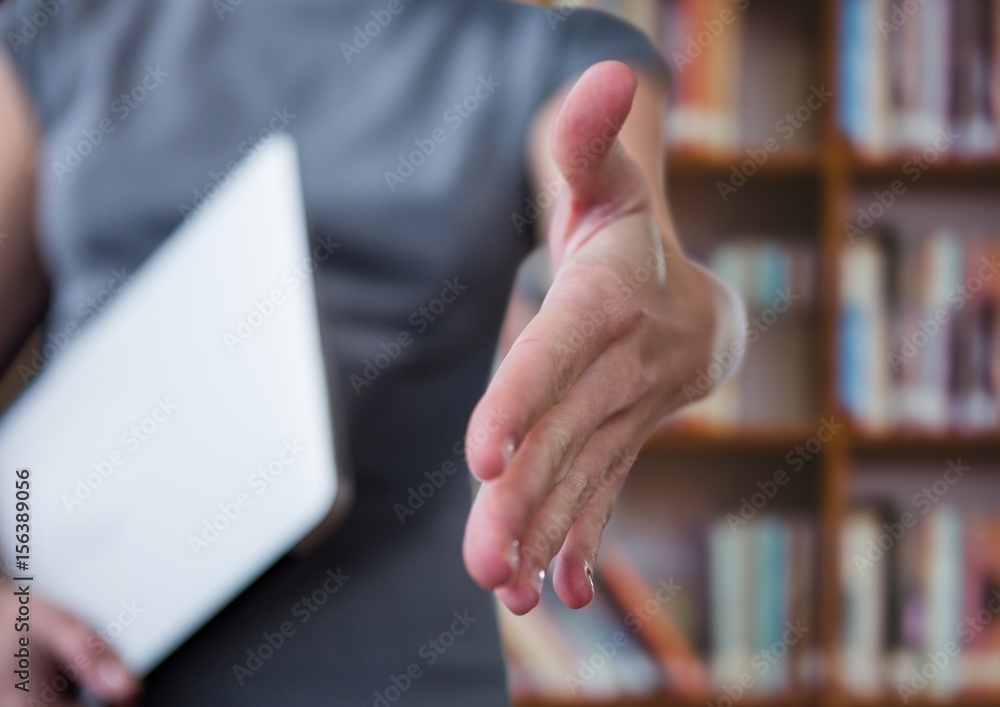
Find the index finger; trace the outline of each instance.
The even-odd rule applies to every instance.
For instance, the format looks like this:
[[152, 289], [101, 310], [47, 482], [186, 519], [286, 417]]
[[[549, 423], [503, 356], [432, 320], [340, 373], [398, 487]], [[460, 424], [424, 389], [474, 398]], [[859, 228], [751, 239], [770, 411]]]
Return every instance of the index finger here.
[[[607, 286], [601, 287], [579, 273], [567, 273], [566, 277], [557, 279], [537, 316], [528, 325], [515, 342], [471, 416], [466, 437], [467, 460], [472, 474], [485, 481], [497, 477], [514, 454], [528, 432], [548, 410], [565, 398], [571, 388], [593, 361], [630, 326], [632, 307], [621, 306], [621, 299], [613, 297]], [[492, 411], [500, 409], [508, 412], [498, 424], [488, 424]], [[614, 278], [603, 277], [602, 282], [613, 282]]]

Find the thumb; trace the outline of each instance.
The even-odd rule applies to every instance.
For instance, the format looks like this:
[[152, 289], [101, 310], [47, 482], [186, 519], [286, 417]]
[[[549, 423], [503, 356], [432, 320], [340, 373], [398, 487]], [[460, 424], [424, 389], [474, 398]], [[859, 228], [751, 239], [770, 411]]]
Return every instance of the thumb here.
[[617, 138], [631, 111], [638, 86], [637, 78], [629, 67], [618, 61], [606, 61], [593, 66], [582, 75], [567, 95], [554, 122], [552, 141], [552, 151], [556, 164], [569, 185], [567, 197], [561, 205], [553, 224], [561, 233], [553, 233], [560, 245], [572, 249], [601, 227], [646, 203], [648, 199], [646, 185], [638, 166], [628, 157]]

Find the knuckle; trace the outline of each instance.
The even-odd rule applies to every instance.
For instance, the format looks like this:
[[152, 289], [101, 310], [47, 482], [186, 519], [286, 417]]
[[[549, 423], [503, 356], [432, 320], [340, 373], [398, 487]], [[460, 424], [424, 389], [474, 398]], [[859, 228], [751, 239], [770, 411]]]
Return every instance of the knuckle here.
[[601, 535], [613, 516], [615, 504], [613, 503], [609, 503], [605, 505], [599, 521], [599, 526], [598, 543], [599, 543]]
[[549, 351], [549, 366], [553, 374], [551, 381], [555, 400], [563, 400], [571, 389], [574, 382], [574, 362], [575, 358], [574, 351], [564, 343], [555, 343]]
[[614, 488], [618, 486], [630, 469], [632, 464], [633, 459], [627, 454], [619, 450], [608, 456], [605, 460], [601, 468], [600, 481], [602, 488]]
[[633, 362], [623, 374], [623, 383], [621, 390], [623, 407], [628, 410], [643, 400], [654, 386], [654, 377], [644, 366], [637, 362]]
[[636, 329], [644, 317], [646, 312], [645, 307], [635, 296], [618, 301], [616, 306], [608, 313], [608, 327], [615, 337], [622, 337]]
[[578, 469], [574, 469], [568, 472], [563, 482], [566, 486], [571, 500], [571, 516], [578, 517], [587, 503], [593, 492], [590, 476]]
[[566, 468], [570, 454], [575, 444], [575, 435], [568, 426], [560, 424], [554, 424], [545, 432], [545, 444], [548, 469], [552, 471], [554, 476], [554, 483], [558, 483], [567, 473]]
[[602, 531], [599, 528], [593, 537], [589, 537], [585, 540], [575, 545], [572, 552], [576, 562], [580, 564], [589, 563], [592, 567], [596, 565], [598, 553], [601, 541], [601, 535]]

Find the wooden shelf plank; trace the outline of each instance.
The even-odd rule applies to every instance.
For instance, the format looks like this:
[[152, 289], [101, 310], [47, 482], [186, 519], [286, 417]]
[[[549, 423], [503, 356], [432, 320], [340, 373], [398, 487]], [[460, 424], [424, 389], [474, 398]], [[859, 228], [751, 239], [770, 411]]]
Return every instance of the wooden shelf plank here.
[[[628, 697], [601, 699], [580, 697], [576, 698], [534, 696], [514, 696], [512, 703], [515, 707], [703, 707], [706, 701], [689, 699], [670, 694], [659, 694], [645, 697]], [[996, 707], [1000, 704], [1000, 694], [967, 693], [948, 697], [917, 697], [909, 701], [907, 707]], [[750, 695], [739, 700], [740, 707], [805, 707], [820, 704], [822, 695], [815, 694], [766, 697]], [[896, 696], [866, 697], [843, 695], [836, 699], [837, 707], [902, 707], [902, 700]]]
[[[515, 707], [704, 707], [706, 700], [686, 698], [670, 693], [639, 697], [628, 697], [601, 699], [584, 697], [574, 698], [534, 696], [514, 696], [512, 703]], [[744, 696], [739, 702], [740, 707], [811, 707], [818, 704], [818, 695], [771, 696]]]
[[[921, 178], [964, 178], [989, 181], [1000, 180], [1000, 156], [987, 156], [943, 158], [933, 163], [916, 164], [913, 160], [921, 155], [919, 150], [881, 157], [876, 157], [850, 152], [848, 147], [848, 152], [837, 154], [837, 162], [844, 167], [849, 177], [855, 179], [911, 179], [913, 168], [921, 168]], [[745, 150], [729, 152], [705, 152], [693, 149], [669, 149], [666, 154], [667, 174], [674, 177], [722, 178], [729, 175], [732, 169], [749, 158]], [[768, 155], [768, 160], [757, 168], [755, 175], [776, 177], [799, 176], [813, 176], [818, 178], [823, 173], [823, 161], [819, 151], [801, 149], [776, 152]]]
[[723, 427], [689, 426], [679, 424], [660, 427], [649, 439], [643, 449], [645, 453], [668, 452], [698, 452], [708, 454], [783, 453], [801, 444], [810, 437], [815, 435], [815, 425], [811, 430], [808, 426], [744, 427], [729, 428]]
[[917, 168], [921, 174], [921, 179], [964, 178], [976, 180], [1000, 180], [1000, 155], [992, 156], [943, 158], [931, 163], [918, 163], [913, 159], [920, 159], [920, 151], [915, 149], [901, 154], [882, 157], [870, 157], [855, 153], [848, 154], [845, 165], [854, 178], [902, 179], [908, 183]]
[[[669, 149], [666, 156], [668, 178], [677, 177], [724, 178], [729, 176], [733, 168], [750, 158], [744, 149], [728, 153], [709, 153], [692, 150], [679, 150]], [[818, 178], [821, 171], [821, 160], [818, 152], [799, 149], [779, 151], [768, 155], [767, 161], [757, 167], [753, 176], [787, 177], [792, 176], [812, 176]]]
[[[960, 693], [953, 696], [923, 696], [919, 695], [909, 700], [905, 707], [997, 707], [1000, 703], [1000, 693]], [[857, 697], [845, 696], [842, 702], [837, 702], [847, 707], [904, 707], [903, 701], [898, 695], [888, 694], [880, 697]]]
[[993, 431], [970, 433], [955, 432], [897, 431], [883, 433], [860, 430], [854, 430], [851, 435], [852, 445], [856, 453], [868, 456], [886, 456], [909, 457], [918, 455], [955, 453], [981, 456], [985, 454], [1000, 455], [1000, 429]]

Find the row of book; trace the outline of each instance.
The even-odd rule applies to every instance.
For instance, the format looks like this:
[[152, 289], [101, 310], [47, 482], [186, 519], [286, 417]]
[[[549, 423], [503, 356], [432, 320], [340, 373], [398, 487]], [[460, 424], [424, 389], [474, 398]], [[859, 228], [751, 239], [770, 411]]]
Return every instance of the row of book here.
[[841, 403], [861, 425], [876, 430], [894, 427], [961, 431], [995, 429], [998, 419], [997, 401], [1000, 396], [1000, 335], [997, 319], [1000, 308], [1000, 239], [938, 231], [921, 238], [891, 232], [845, 246], [841, 268], [841, 303], [839, 327], [838, 386]]
[[[547, 586], [538, 609], [517, 618], [501, 607], [501, 623], [512, 693], [583, 698], [612, 697], [666, 692], [698, 700], [740, 689], [741, 694], [768, 695], [817, 687], [819, 658], [816, 612], [817, 545], [813, 522], [803, 519], [760, 517], [748, 522], [733, 515], [686, 531], [688, 562], [665, 554], [663, 544], [640, 541], [646, 548], [608, 546], [601, 552], [595, 601], [580, 612], [567, 609]], [[656, 570], [640, 558], [654, 549]]]
[[[653, 647], [665, 638], [672, 645], [678, 645], [677, 633], [670, 619], [659, 609], [670, 600], [669, 579], [662, 605], [655, 598], [657, 589], [642, 584], [642, 592], [657, 604], [651, 609], [621, 605], [626, 596], [613, 594], [606, 581], [610, 574], [603, 559], [595, 580], [595, 597], [591, 604], [579, 611], [569, 610], [556, 596], [550, 582], [546, 584], [539, 605], [525, 616], [514, 616], [500, 604], [499, 613], [511, 692], [516, 696], [541, 695], [551, 697], [608, 698], [626, 695], [644, 695], [666, 690], [671, 681], [666, 670], [676, 670], [677, 660], [672, 656], [663, 662], [659, 661]], [[697, 661], [689, 661], [680, 678], [696, 675]], [[653, 626], [634, 617], [656, 616]], [[679, 656], [688, 650], [682, 646]]]
[[[1000, 0], [839, 0], [836, 97], [839, 124], [844, 134], [860, 151], [873, 155], [931, 148], [966, 155], [995, 154], [1000, 146]], [[672, 72], [675, 88], [666, 133], [673, 146], [728, 153], [750, 139], [740, 127], [745, 121], [741, 91], [745, 80], [748, 2], [741, 0], [580, 0], [571, 6], [585, 5], [606, 10], [637, 24], [658, 44]]]
[[998, 121], [1000, 117], [1000, 0], [840, 0], [839, 121], [844, 134], [862, 151], [874, 154], [928, 148], [964, 154], [996, 153], [998, 146]]
[[854, 693], [894, 693], [903, 698], [949, 695], [958, 692], [992, 692], [1000, 690], [1000, 516], [976, 510], [961, 512], [956, 507], [919, 501], [907, 509], [881, 504], [860, 508], [848, 515], [842, 531], [840, 574], [843, 600], [843, 683]]
[[672, 102], [665, 129], [669, 143], [676, 148], [693, 148], [724, 152], [737, 148], [740, 143], [740, 71], [743, 39], [744, 11], [749, 4], [746, 0], [590, 0], [581, 4], [609, 12], [629, 21], [643, 30], [660, 49], [672, 73]]
[[[805, 692], [815, 686], [819, 677], [818, 625], [816, 621], [815, 604], [818, 587], [818, 547], [814, 525], [809, 519], [783, 518], [762, 515], [746, 522], [749, 511], [741, 508], [739, 513], [730, 513], [711, 528], [708, 547], [712, 677], [716, 689], [723, 691], [728, 687], [750, 683], [749, 693], [773, 694], [792, 691]], [[752, 500], [748, 499], [750, 510], [755, 512]]]
[[[600, 563], [594, 603], [579, 612], [566, 608], [547, 585], [538, 608], [519, 618], [500, 608], [501, 626], [513, 694], [585, 699], [669, 693], [700, 701], [737, 693], [759, 697], [814, 694], [826, 680], [817, 621], [819, 546], [814, 520], [803, 516], [748, 515], [741, 509], [682, 533], [689, 546], [671, 555], [671, 540], [638, 548], [610, 545]], [[865, 503], [850, 512], [842, 525], [840, 547], [841, 647], [838, 682], [852, 695], [934, 698], [962, 693], [997, 694], [1000, 689], [1000, 514], [979, 509], [965, 510], [924, 497], [905, 507], [888, 503]], [[641, 557], [659, 548], [653, 569]], [[951, 471], [962, 475], [961, 461]]]

